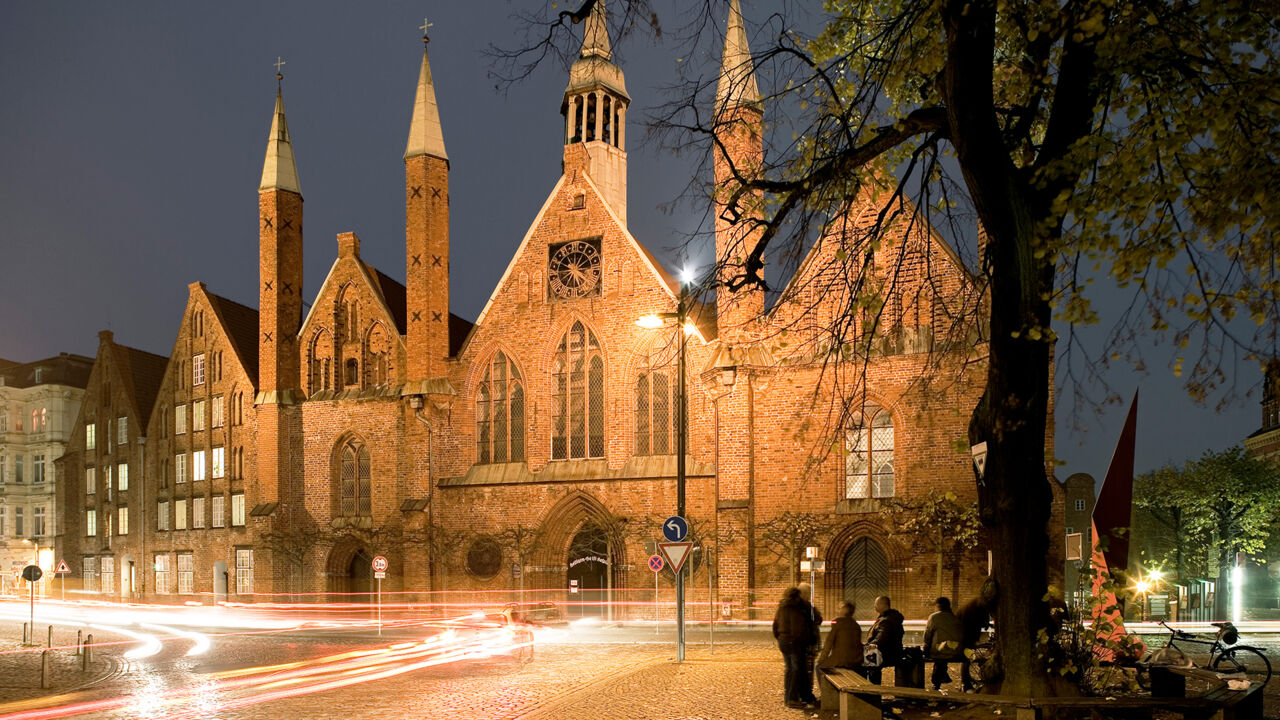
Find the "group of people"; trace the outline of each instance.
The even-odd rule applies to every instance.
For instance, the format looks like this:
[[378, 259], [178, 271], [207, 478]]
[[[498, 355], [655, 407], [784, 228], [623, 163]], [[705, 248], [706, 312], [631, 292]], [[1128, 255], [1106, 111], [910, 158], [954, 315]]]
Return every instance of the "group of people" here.
[[[822, 614], [811, 603], [811, 589], [808, 582], [786, 589], [774, 618], [773, 633], [785, 660], [784, 693], [786, 705], [793, 708], [817, 708], [818, 700], [813, 691], [814, 668], [850, 668], [879, 685], [883, 667], [899, 667], [904, 657], [904, 616], [892, 607], [889, 596], [878, 596], [875, 601], [876, 618], [864, 644], [861, 628], [853, 616], [856, 610], [853, 603], [844, 601], [824, 645], [821, 641]], [[976, 600], [963, 609], [964, 620], [952, 612], [950, 598], [938, 597], [926, 624], [923, 651], [934, 664], [929, 681], [935, 691], [952, 680], [947, 669], [952, 662], [960, 662], [962, 685], [967, 692], [971, 689], [966, 648], [974, 648], [989, 619], [986, 607]]]

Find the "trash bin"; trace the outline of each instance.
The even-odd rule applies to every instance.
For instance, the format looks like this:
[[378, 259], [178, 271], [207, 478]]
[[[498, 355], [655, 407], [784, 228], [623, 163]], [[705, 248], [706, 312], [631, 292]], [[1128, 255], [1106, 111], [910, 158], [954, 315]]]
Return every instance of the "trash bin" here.
[[902, 656], [895, 667], [894, 685], [898, 687], [924, 688], [924, 678], [925, 662], [923, 648], [915, 646], [904, 647]]

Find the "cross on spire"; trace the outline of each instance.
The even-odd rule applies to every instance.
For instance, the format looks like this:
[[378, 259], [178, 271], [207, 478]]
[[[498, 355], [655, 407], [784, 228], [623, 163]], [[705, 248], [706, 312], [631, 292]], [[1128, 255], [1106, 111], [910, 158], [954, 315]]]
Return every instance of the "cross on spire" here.
[[276, 68], [277, 72], [277, 78], [282, 79], [281, 67], [286, 63], [286, 61], [283, 61], [279, 55], [274, 64]]
[[428, 34], [429, 28], [433, 26], [428, 19], [424, 17], [424, 24], [418, 27], [423, 31], [423, 39], [424, 43], [429, 41]]

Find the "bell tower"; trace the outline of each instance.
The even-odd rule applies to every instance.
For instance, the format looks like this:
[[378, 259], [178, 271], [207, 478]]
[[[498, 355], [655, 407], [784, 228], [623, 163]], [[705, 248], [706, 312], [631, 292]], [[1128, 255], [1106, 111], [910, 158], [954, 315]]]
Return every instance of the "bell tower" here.
[[596, 0], [584, 24], [583, 42], [579, 57], [572, 66], [561, 109], [565, 122], [564, 155], [564, 172], [585, 171], [597, 185], [611, 207], [625, 225], [627, 218], [627, 155], [625, 151], [625, 133], [626, 111], [630, 101], [621, 69], [611, 61], [612, 54], [603, 0]]
[[762, 197], [759, 191], [746, 191], [740, 180], [756, 175], [763, 160], [763, 114], [758, 86], [738, 0], [732, 0], [726, 30], [721, 70], [717, 85], [714, 128], [718, 141], [714, 156], [716, 257], [720, 282], [717, 286], [717, 319], [722, 336], [732, 337], [763, 312], [765, 294], [759, 286], [746, 286], [730, 291], [726, 284], [747, 271], [747, 258], [758, 242], [761, 229], [752, 219], [760, 217]]
[[449, 351], [449, 162], [445, 148], [428, 54], [425, 30], [430, 25], [424, 25], [423, 52], [405, 155], [406, 231], [407, 381], [415, 382], [443, 376]]

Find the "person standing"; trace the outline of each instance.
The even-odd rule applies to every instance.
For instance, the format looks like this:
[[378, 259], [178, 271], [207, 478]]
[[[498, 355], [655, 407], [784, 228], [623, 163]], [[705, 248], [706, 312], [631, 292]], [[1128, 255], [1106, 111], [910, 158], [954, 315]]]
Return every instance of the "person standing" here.
[[815, 631], [810, 614], [810, 607], [803, 599], [800, 589], [793, 586], [785, 591], [777, 609], [773, 623], [773, 634], [784, 659], [784, 697], [787, 708], [804, 708], [806, 699], [802, 690], [807, 656]]
[[881, 684], [883, 666], [896, 666], [902, 656], [904, 629], [903, 624], [904, 618], [902, 614], [891, 606], [891, 599], [887, 596], [878, 596], [875, 601], [875, 609], [878, 616], [870, 631], [866, 644], [877, 648], [880, 658], [878, 666], [868, 669], [867, 678], [876, 684]]
[[952, 612], [950, 599], [946, 597], [938, 597], [934, 604], [935, 612], [928, 617], [924, 637], [925, 650], [934, 663], [930, 681], [934, 690], [939, 690], [942, 685], [951, 681], [948, 671], [948, 665], [950, 661], [960, 660], [963, 654], [963, 629], [960, 619]]
[[990, 608], [984, 598], [980, 597], [971, 600], [961, 607], [958, 618], [962, 626], [961, 671], [961, 677], [963, 690], [967, 692], [974, 690], [970, 672], [971, 658], [970, 654], [976, 647], [983, 632], [990, 626]]
[[812, 641], [806, 653], [805, 670], [800, 689], [801, 702], [811, 705], [818, 705], [818, 700], [813, 691], [813, 684], [815, 660], [821, 646], [821, 626], [823, 622], [823, 617], [812, 601], [812, 587], [808, 582], [803, 582], [798, 585], [802, 598], [808, 606], [813, 630]]

